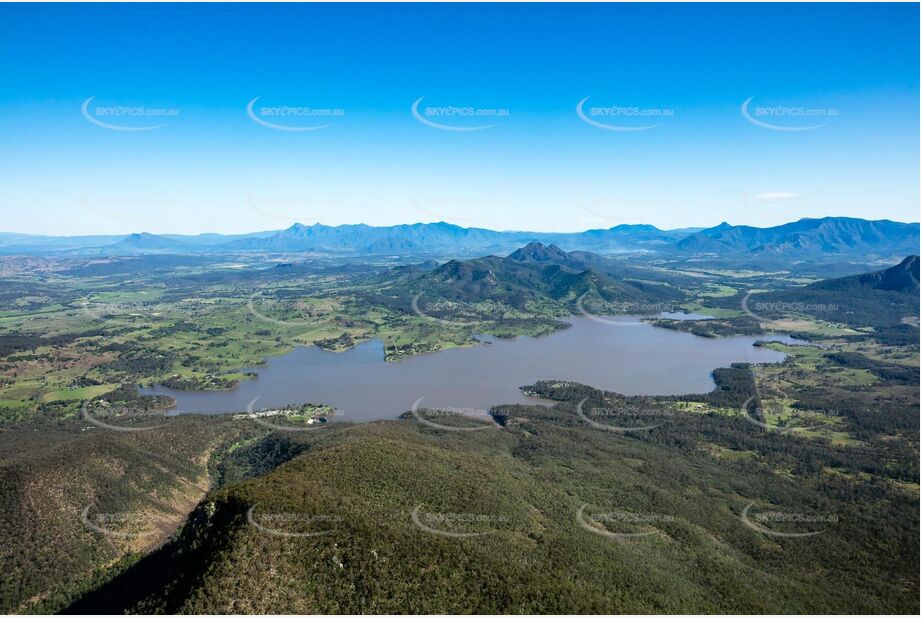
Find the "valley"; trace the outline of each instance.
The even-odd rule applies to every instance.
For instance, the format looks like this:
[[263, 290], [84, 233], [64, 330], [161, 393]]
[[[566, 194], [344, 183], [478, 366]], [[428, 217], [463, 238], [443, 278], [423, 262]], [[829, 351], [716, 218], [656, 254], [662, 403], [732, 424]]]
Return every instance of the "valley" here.
[[[0, 432], [7, 528], [3, 566], [18, 573], [0, 599], [7, 610], [87, 612], [521, 612], [537, 607], [593, 612], [624, 611], [914, 611], [917, 557], [909, 552], [918, 517], [918, 333], [917, 257], [895, 261], [889, 269], [828, 279], [797, 269], [679, 266], [666, 256], [608, 256], [531, 242], [503, 256], [394, 261], [261, 256], [54, 258], [55, 268], [34, 275], [8, 257], [0, 313]], [[788, 520], [750, 519], [751, 510], [788, 512]], [[871, 566], [858, 571], [839, 569], [846, 556]], [[734, 594], [714, 599], [705, 594], [715, 585]], [[194, 576], [174, 582], [170, 564]], [[24, 551], [35, 557], [35, 570], [20, 565]], [[829, 523], [818, 533], [797, 520]], [[270, 572], [238, 567], [269, 562]], [[65, 478], [64, 494], [47, 480]]]

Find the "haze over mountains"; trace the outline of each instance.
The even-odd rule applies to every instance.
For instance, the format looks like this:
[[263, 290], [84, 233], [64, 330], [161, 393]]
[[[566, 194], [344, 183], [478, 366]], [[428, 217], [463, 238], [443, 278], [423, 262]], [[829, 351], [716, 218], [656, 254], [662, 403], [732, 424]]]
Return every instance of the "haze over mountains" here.
[[861, 219], [828, 217], [820, 219], [805, 219], [769, 228], [758, 228], [746, 226], [734, 226], [724, 223], [688, 236], [676, 243], [676, 249], [686, 252], [722, 254], [744, 253], [806, 257], [819, 253], [848, 254], [872, 253], [892, 243], [898, 243], [902, 253], [912, 252], [918, 248], [917, 231], [919, 225], [894, 222], [886, 220], [870, 221]]
[[591, 251], [608, 254], [637, 252], [662, 254], [668, 256], [705, 256], [765, 259], [813, 260], [833, 257], [890, 259], [916, 253], [921, 242], [918, 224], [839, 217], [827, 217], [820, 219], [805, 219], [773, 227], [760, 228], [723, 223], [715, 227], [662, 230], [651, 225], [624, 225], [575, 233], [552, 233], [517, 231], [497, 231], [480, 228], [466, 228], [447, 223], [420, 223], [380, 227], [361, 224], [335, 226], [295, 224], [283, 230], [236, 235], [205, 234], [191, 236], [139, 233], [123, 236], [58, 237], [0, 233], [0, 254], [63, 254], [108, 256], [158, 254], [246, 253], [250, 252], [283, 253], [301, 252], [345, 256], [452, 254], [461, 256], [507, 253], [530, 242], [554, 244], [568, 251]]

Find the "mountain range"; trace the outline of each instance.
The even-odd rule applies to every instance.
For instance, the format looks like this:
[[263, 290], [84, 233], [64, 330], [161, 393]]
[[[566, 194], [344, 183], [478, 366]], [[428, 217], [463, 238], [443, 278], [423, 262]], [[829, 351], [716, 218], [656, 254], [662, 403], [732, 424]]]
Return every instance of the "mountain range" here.
[[892, 259], [917, 252], [920, 244], [919, 224], [840, 217], [807, 218], [777, 226], [761, 228], [723, 223], [715, 227], [663, 230], [651, 225], [621, 225], [606, 229], [594, 229], [576, 233], [553, 233], [466, 228], [444, 222], [411, 224], [379, 227], [362, 224], [333, 226], [295, 224], [286, 229], [235, 235], [205, 234], [194, 236], [137, 233], [124, 236], [59, 237], [0, 233], [0, 254], [27, 254], [96, 255], [105, 256], [159, 254], [272, 253], [305, 253], [336, 256], [401, 256], [421, 255], [466, 256], [506, 253], [530, 242], [554, 244], [568, 251], [591, 251], [603, 254], [631, 253], [660, 254], [665, 257], [695, 256], [739, 259], [808, 261], [832, 258], [869, 259]]
[[719, 255], [746, 254], [769, 256], [785, 255], [792, 257], [806, 257], [817, 254], [876, 254], [882, 249], [888, 250], [895, 249], [903, 255], [918, 250], [918, 226], [884, 220], [876, 221], [839, 217], [828, 217], [820, 219], [805, 219], [769, 228], [759, 228], [747, 226], [733, 226], [726, 223], [697, 232], [679, 240], [674, 247], [678, 252], [698, 254], [710, 253]]

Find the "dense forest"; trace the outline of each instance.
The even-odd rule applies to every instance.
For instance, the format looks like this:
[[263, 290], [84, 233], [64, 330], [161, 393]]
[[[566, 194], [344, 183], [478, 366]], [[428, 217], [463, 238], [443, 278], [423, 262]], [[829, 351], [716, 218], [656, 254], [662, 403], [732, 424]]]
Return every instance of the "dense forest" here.
[[[681, 415], [647, 433], [617, 434], [586, 426], [573, 411], [577, 400], [610, 396], [580, 385], [532, 387], [560, 401], [552, 408], [520, 406], [497, 409], [503, 428], [469, 433], [438, 431], [412, 420], [339, 427], [329, 434], [270, 439], [233, 452], [240, 480], [208, 495], [176, 539], [70, 607], [67, 612], [338, 612], [742, 612], [917, 612], [917, 500], [883, 481], [859, 481], [862, 465], [819, 452], [806, 460], [799, 440], [756, 435], [745, 421], [713, 415]], [[764, 524], [794, 537], [772, 536], [748, 527], [742, 513], [752, 502], [762, 511], [780, 511], [806, 519]], [[747, 393], [744, 367], [726, 373], [718, 391], [704, 397], [735, 404]], [[411, 514], [421, 504], [443, 530], [477, 535], [459, 538], [434, 534], [413, 524]], [[250, 518], [256, 504], [276, 530], [291, 536], [268, 534]], [[589, 532], [576, 519], [582, 505], [589, 505], [588, 525], [615, 537]], [[450, 525], [444, 514], [473, 514], [478, 517]], [[629, 421], [631, 403], [640, 417], [646, 403], [636, 400], [621, 407]], [[266, 474], [260, 464], [268, 457], [281, 464]], [[822, 471], [828, 466], [848, 470], [834, 476]], [[329, 534], [297, 536], [320, 530]]]

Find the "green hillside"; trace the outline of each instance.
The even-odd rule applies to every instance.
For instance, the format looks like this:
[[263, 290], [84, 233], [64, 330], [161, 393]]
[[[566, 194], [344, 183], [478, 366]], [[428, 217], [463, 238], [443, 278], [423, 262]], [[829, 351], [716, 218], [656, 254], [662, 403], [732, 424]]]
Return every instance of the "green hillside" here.
[[803, 287], [752, 296], [750, 303], [766, 307], [758, 313], [769, 316], [781, 315], [785, 312], [799, 312], [828, 321], [833, 321], [856, 326], [872, 326], [878, 328], [896, 326], [904, 322], [906, 318], [917, 320], [919, 313], [919, 257], [914, 255], [906, 258], [896, 265], [878, 272], [820, 281]]
[[[235, 422], [230, 419], [189, 416], [172, 419], [106, 420], [130, 430], [112, 431], [85, 421], [34, 421], [0, 431], [0, 520], [0, 570], [4, 573], [0, 587], [0, 609], [6, 612], [54, 611], [95, 586], [169, 537], [221, 476], [216, 472], [222, 455], [235, 444], [261, 434], [253, 423]], [[156, 429], [136, 431], [154, 425]]]
[[[506, 257], [491, 256], [468, 260], [452, 260], [428, 272], [405, 281], [401, 284], [412, 290], [425, 290], [425, 298], [468, 303], [487, 301], [500, 302], [521, 310], [534, 303], [549, 302], [573, 309], [577, 300], [584, 295], [592, 295], [592, 300], [632, 307], [634, 314], [638, 305], [677, 304], [685, 295], [673, 284], [677, 281], [686, 282], [687, 278], [676, 276], [663, 278], [649, 270], [622, 264], [595, 254], [584, 252], [567, 253], [554, 245], [548, 246], [535, 242], [522, 247]], [[648, 279], [657, 278], [656, 282], [642, 280], [643, 275]]]
[[[884, 480], [865, 478], [869, 458], [852, 457], [794, 436], [762, 431], [738, 415], [677, 411], [675, 398], [624, 398], [572, 384], [543, 383], [531, 389], [559, 402], [553, 407], [511, 406], [493, 411], [501, 426], [474, 431], [439, 430], [412, 418], [354, 426], [340, 425], [233, 451], [240, 470], [272, 453], [281, 465], [266, 474], [247, 478], [211, 493], [194, 512], [179, 537], [71, 607], [67, 612], [292, 613], [638, 613], [650, 612], [785, 613], [918, 612], [917, 497]], [[741, 407], [755, 390], [747, 367], [723, 371], [717, 392], [693, 397], [705, 407]], [[655, 408], [661, 427], [639, 432], [612, 432], [585, 422], [579, 401], [591, 407], [614, 405], [617, 425], [636, 426]], [[479, 420], [436, 419], [452, 427], [473, 427]]]

